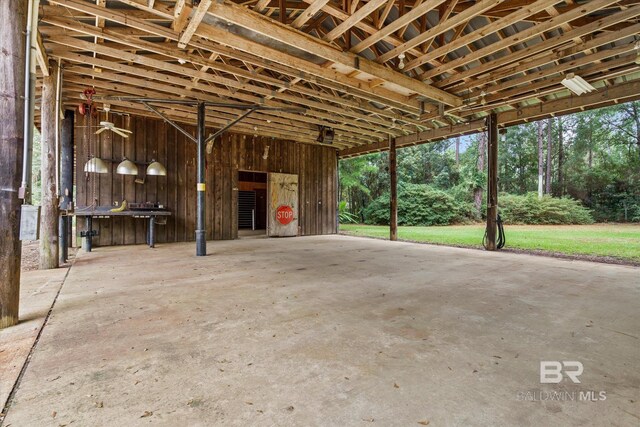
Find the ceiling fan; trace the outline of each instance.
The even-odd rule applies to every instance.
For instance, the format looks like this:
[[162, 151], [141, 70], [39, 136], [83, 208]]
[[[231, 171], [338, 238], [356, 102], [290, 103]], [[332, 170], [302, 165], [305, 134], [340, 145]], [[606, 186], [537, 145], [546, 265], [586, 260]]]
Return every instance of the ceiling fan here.
[[[106, 121], [102, 121], [99, 123], [100, 127], [94, 134], [99, 134], [105, 131], [105, 130], [109, 130], [127, 139], [132, 132], [132, 131], [122, 128], [116, 127], [112, 122]], [[108, 120], [108, 114], [110, 110], [110, 106], [108, 104], [104, 104], [104, 109], [107, 115]]]
[[100, 124], [101, 128], [96, 131], [95, 134], [99, 134], [105, 131], [105, 130], [109, 130], [127, 139], [132, 132], [133, 131], [131, 131], [121, 128], [116, 127], [112, 122], [106, 121], [102, 121], [98, 124]]

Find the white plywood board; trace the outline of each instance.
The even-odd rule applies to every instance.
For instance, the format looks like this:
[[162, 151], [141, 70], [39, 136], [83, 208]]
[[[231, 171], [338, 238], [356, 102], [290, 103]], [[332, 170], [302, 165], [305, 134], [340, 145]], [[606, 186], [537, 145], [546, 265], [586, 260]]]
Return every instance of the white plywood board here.
[[268, 176], [268, 190], [269, 194], [268, 217], [268, 235], [272, 237], [298, 236], [298, 175], [293, 174], [271, 173]]

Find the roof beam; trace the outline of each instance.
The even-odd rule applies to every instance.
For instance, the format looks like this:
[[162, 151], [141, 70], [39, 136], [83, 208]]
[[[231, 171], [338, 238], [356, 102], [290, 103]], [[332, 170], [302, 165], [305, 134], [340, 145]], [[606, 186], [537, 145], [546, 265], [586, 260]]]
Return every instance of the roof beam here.
[[329, 0], [316, 0], [299, 15], [290, 25], [295, 28], [298, 29], [302, 28], [305, 24], [329, 2]]
[[467, 63], [472, 62], [506, 48], [514, 44], [522, 43], [529, 39], [559, 26], [563, 23], [582, 16], [586, 14], [594, 12], [616, 2], [618, 0], [593, 0], [584, 4], [579, 8], [573, 9], [563, 14], [531, 27], [526, 30], [517, 33], [510, 37], [489, 45], [483, 48], [445, 64], [434, 68], [419, 76], [424, 80], [444, 72], [448, 72], [453, 69]]
[[462, 106], [462, 99], [439, 89], [434, 88], [421, 82], [349, 52], [343, 52], [310, 36], [257, 14], [237, 5], [216, 3], [211, 6], [209, 13], [219, 18], [248, 29], [288, 45], [308, 52], [333, 62], [338, 63], [397, 85], [426, 98], [452, 106]]
[[447, 0], [427, 0], [407, 13], [396, 19], [388, 25], [383, 27], [377, 32], [373, 34], [352, 48], [350, 52], [357, 53], [361, 52], [372, 45], [382, 40], [386, 37], [394, 33], [435, 8]]
[[388, 0], [371, 0], [352, 14], [345, 20], [333, 29], [322, 38], [326, 41], [333, 41], [355, 25], [371, 14], [384, 4]]
[[201, 0], [196, 10], [192, 12], [192, 16], [186, 28], [180, 37], [178, 44], [178, 48], [184, 49], [191, 39], [191, 38], [202, 21], [212, 3], [212, 0]]
[[[620, 102], [627, 102], [640, 99], [640, 81], [634, 81], [580, 96], [570, 96], [555, 100], [546, 100], [539, 104], [514, 110], [498, 113], [498, 122], [501, 127], [513, 126], [524, 122], [538, 120], [555, 115], [563, 115], [586, 109], [598, 108]], [[446, 139], [451, 137], [476, 133], [482, 131], [485, 126], [485, 120], [481, 119], [469, 122], [426, 131], [396, 138], [397, 147], [416, 145]], [[388, 147], [386, 140], [368, 145], [355, 147], [339, 151], [340, 158], [353, 157], [374, 152], [386, 151]]]
[[42, 39], [40, 31], [37, 31], [36, 38], [36, 44], [35, 48], [36, 54], [36, 59], [41, 71], [44, 76], [50, 76], [49, 63], [49, 59], [42, 41]]
[[[381, 87], [371, 87], [366, 81], [349, 77], [335, 71], [297, 58], [272, 48], [248, 40], [224, 30], [203, 23], [197, 30], [199, 35], [208, 40], [217, 40], [224, 43], [227, 47], [193, 38], [190, 45], [223, 55], [232, 56], [254, 65], [274, 70], [282, 74], [303, 78], [304, 80], [342, 91], [367, 100], [390, 106], [417, 116], [419, 112], [419, 102]], [[64, 18], [58, 18], [59, 14], [48, 14], [43, 17], [43, 21], [75, 31], [81, 31], [86, 34], [96, 35], [95, 31], [103, 31], [97, 36], [106, 37], [113, 33], [115, 37], [119, 38], [132, 28], [172, 40], [177, 40], [180, 36], [170, 29], [144, 20], [129, 17], [122, 11], [107, 9], [88, 3], [71, 0], [49, 0], [50, 2], [97, 16], [131, 27], [123, 29], [103, 29], [99, 30], [94, 27]], [[420, 122], [388, 110], [365, 105], [360, 100], [360, 108], [372, 113], [420, 126]], [[185, 58], [186, 52], [180, 51], [173, 55], [176, 58]], [[123, 37], [122, 41], [129, 42], [129, 38]], [[316, 76], [326, 80], [319, 82]]]
[[[473, 86], [487, 84], [497, 79], [502, 79], [514, 74], [520, 73], [524, 67], [528, 67], [534, 56], [542, 53], [555, 59], [559, 59], [579, 53], [586, 49], [590, 49], [601, 46], [598, 40], [616, 41], [617, 35], [628, 34], [628, 29], [607, 35], [598, 35], [581, 45], [558, 51], [552, 50], [558, 47], [571, 42], [577, 38], [590, 34], [620, 22], [640, 15], [640, 5], [600, 19], [584, 26], [576, 28], [571, 31], [561, 35], [519, 50], [509, 55], [486, 63], [479, 67], [475, 67], [439, 81], [435, 85], [439, 87], [448, 87], [459, 86], [463, 80], [475, 76], [480, 76], [473, 80]], [[492, 71], [499, 67], [499, 71]], [[516, 65], [507, 66], [512, 63]]]
[[506, 0], [481, 0], [473, 6], [466, 9], [462, 12], [444, 21], [389, 51], [376, 60], [381, 63], [386, 62], [404, 52], [430, 40], [443, 33], [474, 17], [482, 12], [492, 8]]
[[524, 18], [547, 8], [551, 4], [555, 3], [557, 0], [539, 0], [528, 6], [520, 9], [505, 17], [493, 22], [471, 33], [453, 40], [426, 54], [411, 61], [406, 64], [406, 70], [411, 70], [432, 60], [471, 43], [498, 31], [499, 30], [520, 21]]
[[[206, 87], [196, 84], [192, 84], [191, 80], [155, 71], [146, 70], [141, 68], [61, 50], [54, 50], [56, 56], [70, 61], [94, 65], [100, 68], [126, 73], [133, 76], [143, 76], [167, 84], [173, 84], [183, 87], [191, 87], [201, 90], [207, 89], [219, 95], [248, 102], [278, 107], [286, 107], [291, 105], [262, 99], [262, 97], [273, 96], [283, 101], [307, 107], [314, 110], [313, 114], [328, 120], [336, 120], [336, 114], [346, 116], [353, 120], [361, 120], [363, 126], [381, 133], [395, 135], [398, 131], [389, 128], [389, 121], [359, 113], [329, 104], [310, 100], [306, 98], [273, 91], [254, 85], [244, 84], [228, 78], [223, 79], [212, 75], [199, 75], [197, 70], [190, 70], [186, 68], [156, 60], [146, 58], [141, 55], [127, 55], [121, 51], [103, 46], [97, 46], [99, 54], [122, 60], [125, 54], [125, 60], [130, 60], [138, 64], [173, 72], [180, 76], [192, 77], [196, 76], [215, 84], [221, 84], [234, 89], [233, 91], [216, 86]], [[86, 49], [89, 43], [71, 38], [57, 40], [58, 42], [77, 46], [81, 49]], [[193, 93], [192, 97], [197, 97], [197, 93]], [[244, 94], [243, 90], [250, 92]]]

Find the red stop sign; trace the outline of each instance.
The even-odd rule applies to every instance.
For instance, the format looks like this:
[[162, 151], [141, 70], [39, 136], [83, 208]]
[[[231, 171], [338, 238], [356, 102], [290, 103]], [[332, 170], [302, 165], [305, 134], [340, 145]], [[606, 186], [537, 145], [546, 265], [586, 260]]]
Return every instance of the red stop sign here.
[[286, 225], [292, 222], [294, 218], [294, 214], [293, 210], [290, 206], [286, 205], [282, 205], [277, 208], [276, 213], [276, 220], [282, 224]]

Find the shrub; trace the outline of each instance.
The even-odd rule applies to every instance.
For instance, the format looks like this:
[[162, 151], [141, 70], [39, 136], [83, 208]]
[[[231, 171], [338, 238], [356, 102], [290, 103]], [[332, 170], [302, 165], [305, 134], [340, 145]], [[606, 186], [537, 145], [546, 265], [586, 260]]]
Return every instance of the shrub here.
[[499, 208], [500, 214], [504, 222], [508, 224], [592, 224], [594, 220], [589, 210], [581, 205], [579, 201], [568, 198], [556, 198], [549, 196], [545, 196], [541, 199], [538, 198], [537, 193], [529, 193], [525, 195], [519, 195], [501, 194], [499, 198]]
[[[450, 195], [442, 191], [434, 189], [426, 185], [408, 184], [399, 188], [398, 195], [398, 225], [418, 226], [447, 225], [455, 223], [467, 222], [475, 217], [471, 204], [458, 201]], [[390, 202], [389, 194], [385, 193], [371, 202], [364, 211], [365, 223], [379, 225], [388, 225], [390, 220]]]
[[338, 206], [339, 208], [339, 223], [345, 224], [348, 223], [357, 223], [358, 221], [358, 216], [352, 213], [347, 210], [347, 202], [345, 201], [340, 201]]

